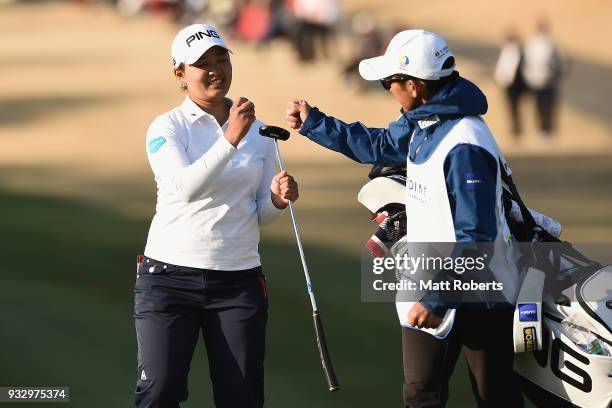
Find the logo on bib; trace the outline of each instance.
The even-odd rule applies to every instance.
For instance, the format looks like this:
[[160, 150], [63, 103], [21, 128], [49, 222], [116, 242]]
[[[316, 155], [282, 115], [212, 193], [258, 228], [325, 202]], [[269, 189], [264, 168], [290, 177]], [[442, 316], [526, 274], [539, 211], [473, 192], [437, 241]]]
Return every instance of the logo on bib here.
[[424, 204], [426, 204], [428, 200], [428, 189], [426, 185], [418, 181], [413, 178], [408, 176], [406, 179], [406, 185], [408, 192], [409, 197], [414, 199]]

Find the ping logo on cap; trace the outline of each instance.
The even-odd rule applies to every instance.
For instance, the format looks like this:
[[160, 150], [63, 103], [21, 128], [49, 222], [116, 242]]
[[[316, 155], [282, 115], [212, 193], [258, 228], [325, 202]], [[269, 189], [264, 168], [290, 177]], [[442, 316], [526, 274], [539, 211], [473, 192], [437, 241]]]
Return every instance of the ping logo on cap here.
[[537, 305], [534, 303], [526, 303], [524, 304], [519, 304], [518, 308], [519, 310], [519, 321], [524, 322], [530, 322], [538, 320], [537, 311]]
[[220, 38], [219, 34], [215, 31], [211, 29], [210, 29], [206, 31], [199, 31], [194, 34], [190, 35], [186, 40], [187, 47], [191, 47], [191, 43], [196, 40], [200, 40], [204, 38], [205, 37], [211, 38], [212, 37], [220, 39]]
[[409, 63], [409, 59], [408, 56], [400, 56], [399, 61], [400, 59], [399, 64], [401, 68], [405, 68]]

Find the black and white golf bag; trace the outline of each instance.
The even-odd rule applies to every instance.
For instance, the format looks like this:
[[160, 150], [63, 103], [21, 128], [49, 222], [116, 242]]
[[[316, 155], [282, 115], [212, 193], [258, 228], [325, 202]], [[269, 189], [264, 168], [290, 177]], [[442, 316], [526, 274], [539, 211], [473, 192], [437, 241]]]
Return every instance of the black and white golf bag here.
[[[524, 394], [538, 407], [559, 407], [612, 408], [612, 265], [603, 267], [587, 258], [569, 244], [559, 240], [561, 227], [559, 223], [525, 206], [510, 176], [504, 170], [504, 207], [507, 220], [516, 241], [525, 242], [551, 243], [549, 251], [544, 244], [524, 257], [524, 277], [516, 307], [514, 327], [515, 371], [522, 377]], [[372, 218], [379, 227], [366, 245], [373, 257], [383, 257], [390, 254], [406, 232], [405, 215], [405, 201], [406, 169], [400, 166], [390, 167], [375, 166], [369, 174], [370, 181], [359, 192], [358, 199], [372, 214]]]

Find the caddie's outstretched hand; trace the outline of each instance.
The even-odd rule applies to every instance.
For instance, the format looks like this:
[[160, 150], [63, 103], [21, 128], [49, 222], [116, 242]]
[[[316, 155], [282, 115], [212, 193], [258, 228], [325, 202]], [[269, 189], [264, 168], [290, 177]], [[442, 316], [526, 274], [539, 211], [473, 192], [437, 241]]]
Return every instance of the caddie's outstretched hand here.
[[294, 100], [290, 101], [286, 110], [286, 118], [287, 124], [290, 128], [295, 130], [299, 130], [306, 119], [311, 109], [311, 107], [306, 100]]

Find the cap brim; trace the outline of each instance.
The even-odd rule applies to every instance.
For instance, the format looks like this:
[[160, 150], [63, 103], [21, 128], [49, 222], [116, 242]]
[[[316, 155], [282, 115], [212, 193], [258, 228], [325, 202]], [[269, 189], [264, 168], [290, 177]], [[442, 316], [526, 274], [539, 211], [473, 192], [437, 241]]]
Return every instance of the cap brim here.
[[381, 56], [363, 60], [359, 64], [359, 72], [362, 77], [366, 80], [373, 81], [382, 79], [387, 77], [396, 73], [396, 67], [392, 65], [386, 55]]
[[210, 49], [216, 46], [226, 49], [229, 53], [233, 53], [231, 49], [229, 49], [226, 45], [220, 44], [208, 44], [208, 46], [204, 47], [196, 53], [194, 53], [184, 61], [184, 63], [190, 65], [196, 62]]

